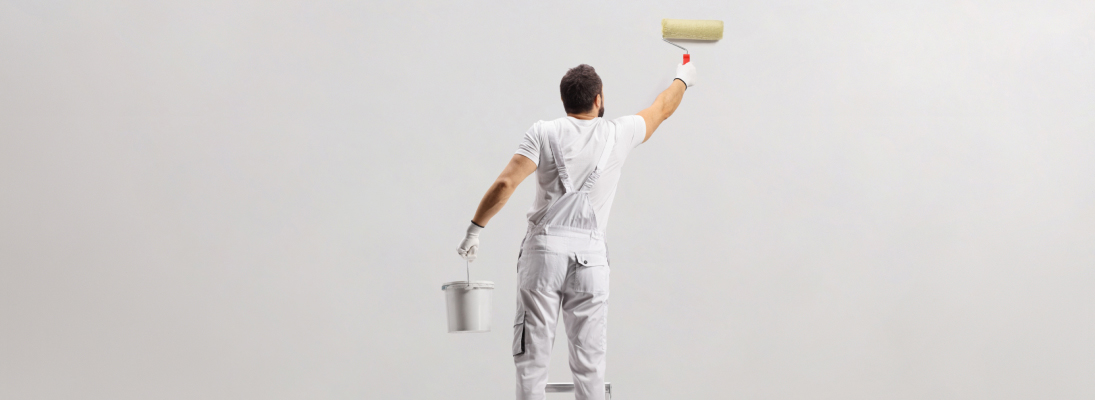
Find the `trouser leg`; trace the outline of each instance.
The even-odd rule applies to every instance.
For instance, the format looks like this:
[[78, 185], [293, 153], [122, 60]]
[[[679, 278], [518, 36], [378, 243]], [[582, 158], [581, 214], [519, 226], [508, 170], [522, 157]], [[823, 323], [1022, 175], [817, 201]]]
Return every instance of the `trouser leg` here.
[[606, 363], [607, 339], [608, 286], [608, 266], [586, 267], [579, 266], [569, 273], [562, 298], [562, 311], [569, 343], [569, 358], [575, 386], [575, 396], [577, 400], [603, 400], [605, 396], [604, 378]]
[[568, 256], [564, 253], [550, 251], [539, 244], [546, 238], [539, 238], [522, 251], [518, 264], [517, 317], [515, 321], [513, 353], [517, 376], [517, 398], [521, 400], [542, 400], [545, 396], [545, 389], [548, 377], [548, 368], [561, 302], [561, 291], [568, 264]]
[[518, 289], [518, 320], [515, 326], [513, 350], [517, 376], [517, 399], [522, 400], [544, 400], [551, 352], [553, 346], [560, 301], [560, 297], [558, 292], [524, 289]]

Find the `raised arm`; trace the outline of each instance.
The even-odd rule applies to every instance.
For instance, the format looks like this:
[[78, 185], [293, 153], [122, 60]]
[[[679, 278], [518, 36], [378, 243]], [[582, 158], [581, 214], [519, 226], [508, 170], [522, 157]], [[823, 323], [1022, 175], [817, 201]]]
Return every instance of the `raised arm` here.
[[646, 124], [646, 134], [644, 141], [649, 140], [653, 133], [663, 121], [667, 119], [673, 114], [680, 103], [687, 88], [694, 85], [696, 73], [694, 63], [690, 63], [677, 66], [677, 76], [668, 88], [658, 95], [653, 104], [649, 107], [636, 114], [642, 116]]

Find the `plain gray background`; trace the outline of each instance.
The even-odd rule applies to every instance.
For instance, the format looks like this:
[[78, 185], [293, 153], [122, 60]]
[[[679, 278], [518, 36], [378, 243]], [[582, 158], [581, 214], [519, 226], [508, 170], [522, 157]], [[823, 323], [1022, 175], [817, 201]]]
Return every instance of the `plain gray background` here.
[[[454, 252], [476, 205], [533, 121], [563, 116], [557, 85], [566, 68], [589, 62], [604, 78], [608, 118], [637, 113], [669, 84], [682, 52], [660, 41], [660, 18], [725, 20], [724, 40], [690, 45], [700, 78], [671, 120], [628, 158], [608, 229], [613, 262], [608, 375], [618, 399], [1089, 399], [1095, 396], [1095, 32], [1095, 3], [1090, 1], [724, 2], [328, 2], [236, 1], [78, 2], [17, 0], [0, 2], [0, 399], [505, 399], [514, 396], [510, 350], [516, 257], [535, 180], [526, 181], [485, 231], [472, 278], [496, 281], [493, 333], [447, 335], [441, 283], [464, 278], [464, 265]], [[551, 381], [570, 380], [561, 351], [551, 369]]]

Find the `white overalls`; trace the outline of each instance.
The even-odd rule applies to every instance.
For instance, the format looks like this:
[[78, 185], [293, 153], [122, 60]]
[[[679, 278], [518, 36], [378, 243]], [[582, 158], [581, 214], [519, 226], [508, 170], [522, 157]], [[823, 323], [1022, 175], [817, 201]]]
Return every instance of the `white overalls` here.
[[544, 399], [549, 363], [558, 316], [561, 308], [569, 341], [569, 360], [574, 379], [576, 399], [605, 399], [604, 382], [609, 284], [609, 265], [604, 233], [600, 231], [589, 198], [589, 192], [604, 169], [615, 142], [615, 131], [610, 136], [596, 166], [578, 191], [573, 190], [556, 135], [549, 136], [547, 140], [565, 193], [548, 207], [540, 221], [532, 222], [523, 242], [518, 262], [517, 310], [514, 325], [513, 355], [517, 373], [517, 398], [521, 400]]

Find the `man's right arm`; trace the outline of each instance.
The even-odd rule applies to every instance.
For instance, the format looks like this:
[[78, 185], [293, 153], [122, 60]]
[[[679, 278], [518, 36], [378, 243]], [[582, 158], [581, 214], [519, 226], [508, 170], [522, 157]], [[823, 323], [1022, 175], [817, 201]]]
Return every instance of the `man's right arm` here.
[[695, 68], [693, 63], [678, 65], [677, 77], [673, 81], [670, 86], [659, 95], [651, 106], [636, 114], [640, 116], [644, 119], [646, 126], [646, 134], [643, 142], [649, 139], [660, 124], [674, 113], [681, 101], [686, 88], [694, 85], [695, 77]]

